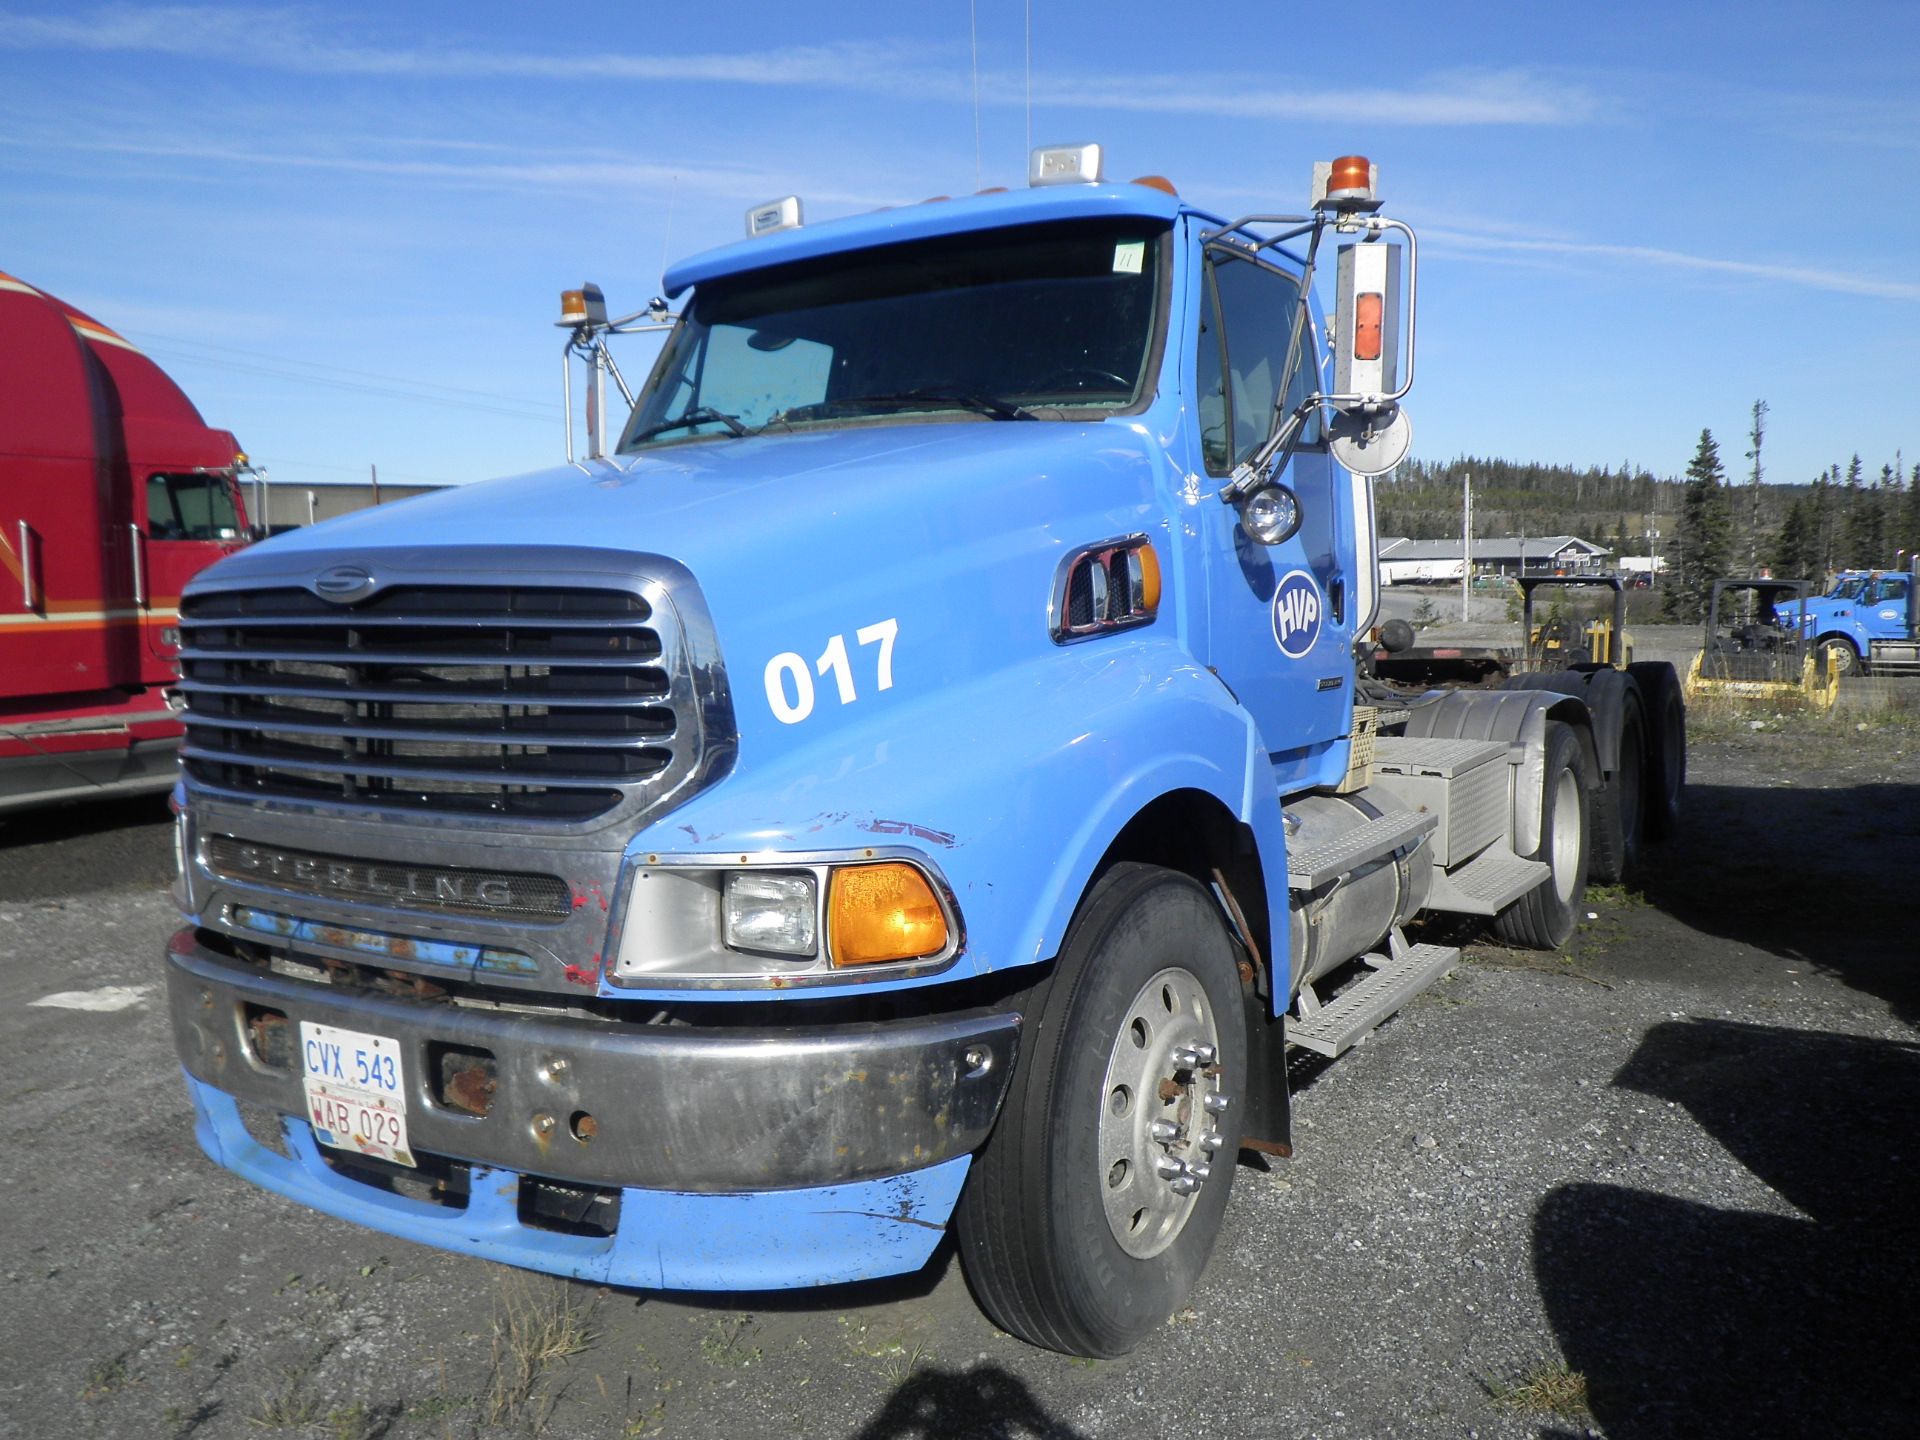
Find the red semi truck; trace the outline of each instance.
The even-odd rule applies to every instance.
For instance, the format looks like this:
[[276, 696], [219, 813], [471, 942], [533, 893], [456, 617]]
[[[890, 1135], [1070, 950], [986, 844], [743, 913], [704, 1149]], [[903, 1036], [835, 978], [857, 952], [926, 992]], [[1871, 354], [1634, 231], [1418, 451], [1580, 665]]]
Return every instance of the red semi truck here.
[[231, 433], [210, 427], [175, 383], [133, 344], [79, 310], [23, 281], [0, 272], [0, 814], [38, 804], [168, 789], [174, 783], [181, 725], [165, 690], [176, 678], [179, 591], [194, 573], [245, 543], [248, 528], [236, 478], [245, 461]]

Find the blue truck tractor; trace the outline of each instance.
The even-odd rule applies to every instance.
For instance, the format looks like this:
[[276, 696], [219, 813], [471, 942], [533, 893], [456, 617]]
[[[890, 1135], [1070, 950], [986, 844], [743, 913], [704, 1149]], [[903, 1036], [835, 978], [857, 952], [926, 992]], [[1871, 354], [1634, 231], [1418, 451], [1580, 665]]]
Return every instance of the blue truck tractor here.
[[[1288, 1050], [1341, 1054], [1457, 960], [1427, 916], [1486, 916], [1509, 943], [1555, 947], [1574, 930], [1594, 844], [1624, 852], [1673, 823], [1685, 766], [1684, 712], [1670, 666], [1574, 669], [1544, 688], [1403, 692], [1356, 671], [1378, 594], [1371, 478], [1407, 450], [1418, 242], [1378, 208], [1375, 167], [1359, 156], [1319, 165], [1305, 214], [1222, 217], [1191, 206], [1162, 178], [1108, 183], [1098, 145], [1035, 151], [1028, 187], [807, 225], [793, 197], [748, 212], [748, 239], [674, 265], [654, 306], [611, 322], [594, 286], [562, 301], [569, 373], [590, 362], [585, 453], [554, 470], [467, 486], [273, 538], [204, 572], [182, 600], [187, 737], [176, 799], [181, 927], [165, 959], [171, 1018], [203, 1150], [261, 1187], [381, 1233], [600, 1284], [713, 1291], [812, 1286], [915, 1271], [952, 1228], [970, 1286], [994, 1321], [1032, 1343], [1086, 1356], [1126, 1352], [1184, 1303], [1216, 1240], [1241, 1151], [1290, 1155]], [[655, 327], [665, 338], [617, 439], [606, 425], [611, 336]], [[1331, 252], [1333, 311], [1315, 296]]]
[[1837, 675], [1920, 673], [1920, 617], [1912, 603], [1916, 585], [1920, 581], [1920, 558], [1912, 571], [1843, 571], [1826, 595], [1805, 601], [1805, 617], [1776, 610], [1780, 624], [1801, 624], [1820, 658]]

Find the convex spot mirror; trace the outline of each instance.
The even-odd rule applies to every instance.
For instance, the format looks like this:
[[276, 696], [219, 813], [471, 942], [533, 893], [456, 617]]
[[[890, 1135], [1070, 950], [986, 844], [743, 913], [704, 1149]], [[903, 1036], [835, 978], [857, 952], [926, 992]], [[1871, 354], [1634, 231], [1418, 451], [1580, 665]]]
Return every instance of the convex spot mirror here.
[[1298, 498], [1287, 486], [1271, 483], [1253, 492], [1240, 504], [1240, 523], [1248, 535], [1258, 543], [1270, 546], [1284, 543], [1299, 531], [1303, 518]]

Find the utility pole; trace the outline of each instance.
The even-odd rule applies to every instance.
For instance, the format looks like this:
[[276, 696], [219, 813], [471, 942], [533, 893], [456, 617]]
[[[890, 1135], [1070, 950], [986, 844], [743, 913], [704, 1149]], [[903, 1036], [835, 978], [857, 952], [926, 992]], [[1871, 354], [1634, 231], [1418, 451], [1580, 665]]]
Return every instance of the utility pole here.
[[1472, 510], [1471, 475], [1469, 471], [1464, 477], [1462, 605], [1462, 623], [1470, 623], [1470, 606], [1472, 563], [1471, 541], [1472, 535]]
[[1750, 477], [1749, 556], [1748, 575], [1758, 575], [1758, 538], [1760, 521], [1762, 469], [1761, 451], [1765, 429], [1765, 419], [1769, 408], [1765, 400], [1756, 400], [1753, 405], [1750, 438], [1753, 447], [1746, 455], [1752, 462]]

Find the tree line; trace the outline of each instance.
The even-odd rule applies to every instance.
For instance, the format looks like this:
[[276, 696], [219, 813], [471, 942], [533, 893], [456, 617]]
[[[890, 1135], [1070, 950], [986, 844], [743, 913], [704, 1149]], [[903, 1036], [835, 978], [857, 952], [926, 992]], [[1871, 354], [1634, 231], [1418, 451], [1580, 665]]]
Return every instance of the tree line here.
[[1381, 533], [1421, 539], [1453, 538], [1460, 533], [1464, 481], [1472, 476], [1475, 536], [1574, 534], [1606, 546], [1618, 556], [1658, 554], [1666, 558], [1666, 609], [1676, 620], [1700, 619], [1714, 578], [1767, 571], [1776, 576], [1820, 581], [1836, 569], [1905, 567], [1920, 548], [1920, 460], [1908, 468], [1899, 454], [1871, 476], [1858, 453], [1803, 483], [1766, 483], [1763, 459], [1767, 403], [1754, 402], [1743, 475], [1730, 479], [1713, 433], [1704, 429], [1683, 477], [1660, 477], [1628, 460], [1615, 467], [1575, 467], [1466, 456], [1447, 461], [1409, 460], [1376, 487]]

